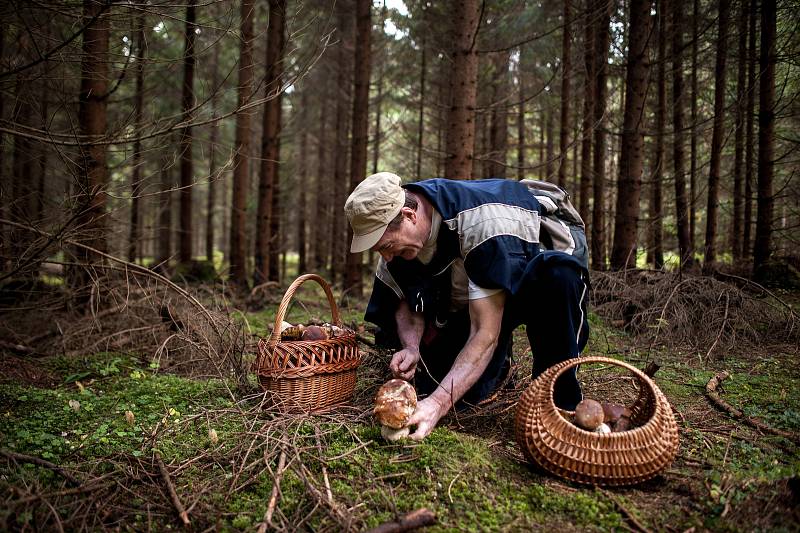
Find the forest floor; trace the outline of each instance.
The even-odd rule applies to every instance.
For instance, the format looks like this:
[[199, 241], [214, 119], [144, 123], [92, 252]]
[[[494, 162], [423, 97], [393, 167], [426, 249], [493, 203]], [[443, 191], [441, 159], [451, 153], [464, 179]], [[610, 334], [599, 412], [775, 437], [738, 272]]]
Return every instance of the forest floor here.
[[[236, 392], [231, 379], [198, 379], [173, 374], [151, 353], [99, 351], [30, 357], [3, 352], [0, 361], [0, 530], [161, 530], [181, 527], [180, 505], [192, 529], [252, 530], [268, 523], [276, 530], [366, 530], [424, 506], [435, 513], [437, 522], [429, 531], [612, 530], [651, 531], [800, 531], [800, 448], [791, 439], [760, 432], [712, 405], [704, 392], [708, 380], [723, 369], [731, 374], [719, 391], [724, 400], [775, 428], [800, 435], [800, 365], [796, 346], [777, 344], [769, 349], [731, 348], [707, 358], [705, 350], [685, 350], [667, 343], [649, 344], [591, 314], [591, 339], [585, 354], [620, 358], [641, 368], [650, 359], [662, 365], [654, 379], [673, 405], [680, 432], [680, 447], [674, 463], [658, 477], [630, 489], [580, 486], [534, 470], [524, 459], [513, 437], [514, 408], [529, 371], [530, 351], [522, 331], [514, 344], [516, 383], [480, 408], [451, 414], [421, 443], [386, 444], [370, 414], [375, 389], [387, 378], [388, 354], [362, 344], [363, 360], [352, 405], [316, 415], [283, 415], [261, 409], [262, 395]], [[268, 336], [275, 312], [274, 304], [238, 316], [254, 336]], [[290, 321], [328, 320], [327, 306], [310, 294], [289, 314]], [[587, 396], [600, 395], [609, 386], [603, 366], [584, 366], [579, 373]], [[364, 307], [356, 302], [345, 311], [344, 322], [358, 327]], [[783, 294], [796, 310], [800, 293]]]

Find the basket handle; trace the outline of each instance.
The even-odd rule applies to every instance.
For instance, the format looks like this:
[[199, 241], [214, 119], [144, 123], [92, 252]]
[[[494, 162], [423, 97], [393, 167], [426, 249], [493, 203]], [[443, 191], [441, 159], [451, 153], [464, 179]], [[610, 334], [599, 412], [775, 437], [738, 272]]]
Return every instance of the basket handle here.
[[275, 319], [272, 332], [268, 342], [272, 348], [281, 340], [281, 324], [289, 307], [292, 298], [299, 287], [308, 280], [312, 280], [318, 283], [323, 289], [326, 295], [331, 311], [333, 324], [341, 327], [342, 325], [338, 308], [336, 304], [329, 284], [320, 276], [316, 274], [304, 274], [295, 279], [287, 289], [278, 308]]

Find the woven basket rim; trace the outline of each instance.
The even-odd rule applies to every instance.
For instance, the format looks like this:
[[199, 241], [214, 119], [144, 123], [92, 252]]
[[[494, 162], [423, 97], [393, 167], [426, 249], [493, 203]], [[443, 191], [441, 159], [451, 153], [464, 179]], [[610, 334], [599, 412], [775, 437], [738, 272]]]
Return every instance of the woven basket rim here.
[[[646, 389], [649, 396], [654, 405], [659, 405], [659, 398], [655, 382], [649, 377], [637, 368], [623, 361], [611, 358], [599, 356], [583, 356], [564, 361], [555, 366], [556, 370], [549, 384], [549, 402], [541, 408], [556, 412], [560, 420], [579, 431], [598, 437], [609, 437], [613, 439], [629, 438], [637, 431], [643, 431], [648, 426], [655, 423], [652, 415], [643, 425], [622, 432], [603, 434], [583, 429], [566, 420], [554, 402], [554, 390], [555, 384], [559, 377], [570, 369], [581, 364], [596, 363], [606, 363], [621, 367], [632, 373]], [[574, 411], [563, 410], [573, 413]]]

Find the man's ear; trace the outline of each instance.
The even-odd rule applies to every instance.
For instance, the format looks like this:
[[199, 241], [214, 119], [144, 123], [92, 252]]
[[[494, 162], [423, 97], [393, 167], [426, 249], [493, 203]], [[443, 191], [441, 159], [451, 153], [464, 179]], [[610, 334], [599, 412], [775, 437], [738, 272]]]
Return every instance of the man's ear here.
[[417, 214], [415, 210], [405, 206], [401, 209], [404, 214], [404, 216], [408, 217], [409, 219], [412, 223], [416, 224], [417, 220]]

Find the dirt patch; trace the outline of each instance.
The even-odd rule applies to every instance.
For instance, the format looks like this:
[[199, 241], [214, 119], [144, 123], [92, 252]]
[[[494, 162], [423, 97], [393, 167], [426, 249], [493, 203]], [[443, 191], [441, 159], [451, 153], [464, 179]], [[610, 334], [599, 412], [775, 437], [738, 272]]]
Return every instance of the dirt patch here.
[[0, 383], [7, 384], [17, 384], [42, 388], [54, 388], [59, 382], [58, 377], [43, 366], [37, 362], [13, 356], [4, 356], [0, 358]]

